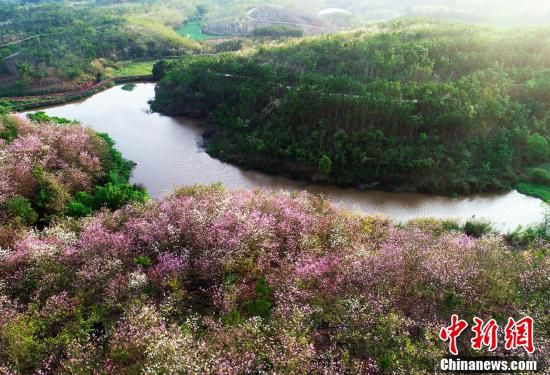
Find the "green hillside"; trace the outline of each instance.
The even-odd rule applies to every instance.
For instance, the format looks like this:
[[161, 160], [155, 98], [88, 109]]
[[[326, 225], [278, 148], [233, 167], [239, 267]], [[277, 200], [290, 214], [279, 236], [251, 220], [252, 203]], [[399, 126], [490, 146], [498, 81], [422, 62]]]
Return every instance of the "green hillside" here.
[[0, 83], [0, 96], [39, 94], [65, 90], [87, 83], [100, 81], [119, 69], [123, 61], [138, 59], [151, 59], [188, 53], [200, 48], [195, 42], [177, 34], [174, 28], [195, 12], [195, 8], [182, 2], [172, 6], [168, 1], [157, 1], [141, 3], [83, 2], [71, 2], [67, 1], [30, 3], [22, 1], [5, 2], [0, 0]]
[[206, 118], [214, 131], [209, 139], [209, 152], [223, 159], [258, 169], [326, 182], [388, 189], [446, 193], [468, 193], [508, 189], [520, 180], [528, 178], [525, 168], [549, 161], [548, 141], [550, 126], [550, 28], [536, 28], [521, 30], [501, 30], [440, 22], [405, 20], [352, 32], [261, 46], [249, 54], [190, 57], [175, 63], [160, 84], [153, 107], [161, 112]]

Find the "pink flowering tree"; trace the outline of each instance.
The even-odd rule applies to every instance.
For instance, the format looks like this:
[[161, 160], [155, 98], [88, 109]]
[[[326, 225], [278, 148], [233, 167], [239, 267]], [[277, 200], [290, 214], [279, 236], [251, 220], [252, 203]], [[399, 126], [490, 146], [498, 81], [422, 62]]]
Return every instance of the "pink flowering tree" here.
[[[548, 299], [548, 245], [540, 242], [521, 249], [510, 248], [501, 236], [489, 235], [476, 240], [435, 221], [418, 221], [398, 228], [383, 218], [350, 216], [339, 211], [324, 200], [307, 194], [269, 193], [254, 191], [227, 192], [215, 186], [182, 189], [159, 201], [127, 206], [114, 212], [105, 211], [80, 221], [61, 222], [41, 232], [29, 231], [0, 255], [0, 310], [0, 361], [12, 371], [73, 371], [85, 367], [91, 373], [204, 373], [227, 374], [254, 373], [429, 373], [448, 350], [437, 335], [453, 313], [469, 321], [473, 316], [494, 317], [499, 323], [520, 311], [534, 317], [538, 323], [534, 356], [542, 363], [548, 356], [548, 333], [540, 328], [548, 322], [543, 301]], [[460, 353], [474, 355], [466, 334], [458, 342]]]
[[[76, 123], [57, 124], [51, 121], [34, 122], [17, 117], [0, 117], [0, 134], [9, 134], [3, 130], [10, 129], [9, 135], [0, 140], [0, 220], [6, 222], [13, 219], [22, 224], [34, 224], [39, 218], [42, 224], [49, 221], [53, 216], [64, 215], [68, 208], [76, 206], [75, 198], [91, 193], [98, 195], [99, 186], [115, 178], [120, 178], [119, 184], [127, 183], [131, 167], [128, 162], [124, 161], [112, 146], [109, 139], [94, 132]], [[94, 202], [97, 210], [103, 202]]]

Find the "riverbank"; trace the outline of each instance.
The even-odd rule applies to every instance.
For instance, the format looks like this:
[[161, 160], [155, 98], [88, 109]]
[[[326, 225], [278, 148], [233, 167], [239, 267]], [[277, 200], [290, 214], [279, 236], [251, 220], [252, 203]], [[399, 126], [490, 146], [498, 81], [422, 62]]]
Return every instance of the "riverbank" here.
[[[289, 163], [281, 164], [261, 155], [239, 153], [234, 150], [226, 150], [219, 147], [215, 140], [215, 130], [213, 125], [208, 125], [208, 121], [196, 121], [206, 129], [204, 146], [206, 151], [213, 157], [225, 162], [233, 164], [245, 170], [256, 171], [273, 176], [281, 176], [307, 184], [315, 184], [327, 186], [337, 186], [341, 188], [354, 188], [360, 191], [381, 191], [391, 193], [407, 193], [426, 194], [435, 196], [456, 198], [465, 194], [443, 193], [420, 189], [412, 185], [397, 185], [383, 179], [370, 184], [362, 184], [344, 183], [335, 179], [329, 179], [314, 170]], [[528, 182], [518, 182], [505, 189], [499, 188], [487, 193], [507, 193], [514, 190], [524, 195], [539, 199], [545, 203], [550, 204], [550, 186], [542, 184], [536, 184]]]
[[[341, 188], [353, 188], [363, 191], [382, 191], [390, 193], [415, 193], [454, 198], [466, 194], [448, 193], [420, 189], [412, 185], [397, 185], [381, 178], [376, 182], [368, 184], [358, 184], [342, 182], [336, 179], [329, 179], [311, 168], [302, 167], [291, 163], [282, 164], [262, 155], [240, 153], [236, 150], [220, 148], [216, 141], [216, 127], [205, 120], [201, 121], [197, 120], [197, 123], [206, 128], [203, 147], [213, 157], [225, 162], [236, 165], [245, 170], [256, 171], [275, 176], [281, 176], [307, 184], [317, 184], [327, 186], [337, 186]], [[497, 188], [487, 193], [505, 193], [513, 190], [530, 197], [537, 198], [546, 203], [550, 204], [550, 186], [528, 182], [518, 182], [506, 188]], [[223, 139], [223, 134], [217, 137]]]
[[516, 190], [521, 193], [525, 195], [541, 199], [542, 200], [547, 203], [550, 203], [550, 187], [545, 185], [535, 184], [525, 182], [521, 182], [516, 185]]
[[100, 82], [91, 86], [75, 90], [44, 95], [5, 98], [10, 104], [13, 111], [19, 112], [39, 108], [63, 104], [75, 101], [92, 96], [110, 88], [117, 84], [133, 82], [153, 82], [153, 77], [150, 73], [149, 75], [135, 76], [127, 76], [115, 77], [111, 79]]

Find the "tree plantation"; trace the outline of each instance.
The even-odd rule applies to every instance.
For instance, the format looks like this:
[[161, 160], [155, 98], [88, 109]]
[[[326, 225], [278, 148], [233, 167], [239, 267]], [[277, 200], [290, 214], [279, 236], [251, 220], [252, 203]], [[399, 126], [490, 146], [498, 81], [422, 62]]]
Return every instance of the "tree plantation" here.
[[153, 108], [165, 113], [205, 118], [211, 127], [208, 151], [220, 158], [273, 173], [280, 173], [332, 183], [389, 189], [443, 193], [468, 193], [508, 189], [519, 181], [532, 179], [532, 167], [543, 166], [537, 170], [546, 175], [544, 163], [549, 161], [548, 141], [550, 125], [549, 99], [550, 65], [550, 28], [500, 31], [487, 28], [437, 22], [396, 21], [392, 23], [360, 31], [288, 42], [273, 46], [261, 46], [247, 53], [187, 58], [173, 64], [159, 84]]

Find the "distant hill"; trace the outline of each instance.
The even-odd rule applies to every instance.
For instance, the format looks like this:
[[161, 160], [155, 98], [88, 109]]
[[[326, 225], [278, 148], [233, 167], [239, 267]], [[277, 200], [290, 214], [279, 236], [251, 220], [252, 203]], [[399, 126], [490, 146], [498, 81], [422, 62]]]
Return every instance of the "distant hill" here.
[[171, 55], [180, 55], [199, 48], [197, 44], [187, 38], [180, 36], [175, 32], [174, 27], [182, 23], [186, 14], [194, 13], [194, 8], [180, 8], [180, 15], [168, 16], [162, 1], [150, 3], [110, 4], [64, 1], [39, 3], [14, 1], [0, 5], [0, 96], [18, 95], [35, 88], [59, 87], [86, 82], [101, 80], [108, 70], [117, 67], [117, 63], [125, 60], [160, 57]]
[[311, 12], [305, 12], [274, 5], [264, 5], [249, 9], [244, 16], [235, 20], [225, 20], [205, 23], [203, 27], [203, 31], [211, 34], [224, 35], [246, 35], [253, 36], [255, 31], [271, 27], [275, 27], [300, 30], [304, 34], [316, 34], [339, 31], [338, 27], [330, 22], [330, 18], [320, 16]]

